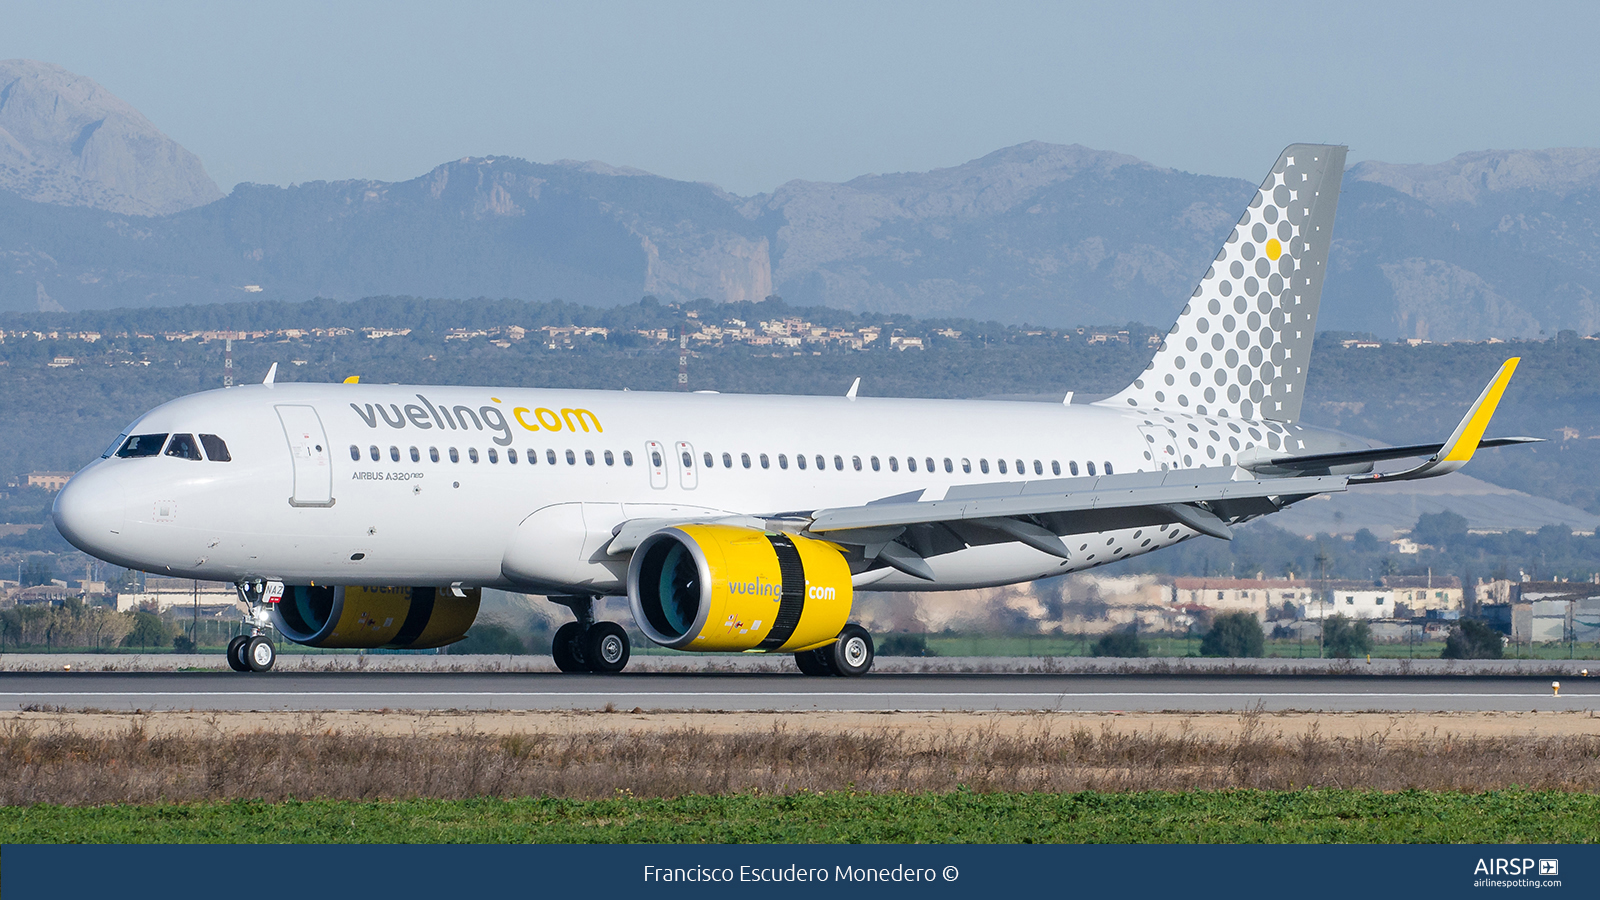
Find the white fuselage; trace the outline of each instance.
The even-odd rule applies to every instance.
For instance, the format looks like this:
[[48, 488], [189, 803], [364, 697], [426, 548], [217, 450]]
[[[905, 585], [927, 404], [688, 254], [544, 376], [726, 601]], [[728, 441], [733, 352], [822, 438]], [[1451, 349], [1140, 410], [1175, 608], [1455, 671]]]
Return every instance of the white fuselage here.
[[[232, 581], [261, 577], [301, 584], [470, 585], [535, 591], [609, 594], [622, 593], [627, 560], [604, 553], [614, 528], [626, 520], [715, 515], [771, 516], [850, 506], [909, 493], [936, 500], [961, 486], [1227, 464], [1243, 453], [1297, 452], [1313, 434], [1298, 426], [1081, 405], [1011, 402], [292, 383], [247, 386], [186, 396], [152, 410], [129, 427], [129, 435], [208, 434], [226, 441], [230, 462], [157, 455], [99, 459], [77, 474], [56, 502], [57, 527], [79, 548], [116, 564], [175, 576]], [[957, 589], [1015, 582], [1087, 568], [1169, 545], [1196, 534], [1177, 525], [1065, 536], [1073, 557], [1066, 561], [1015, 542], [976, 546], [928, 558], [935, 583], [881, 568], [857, 583], [878, 590]]]

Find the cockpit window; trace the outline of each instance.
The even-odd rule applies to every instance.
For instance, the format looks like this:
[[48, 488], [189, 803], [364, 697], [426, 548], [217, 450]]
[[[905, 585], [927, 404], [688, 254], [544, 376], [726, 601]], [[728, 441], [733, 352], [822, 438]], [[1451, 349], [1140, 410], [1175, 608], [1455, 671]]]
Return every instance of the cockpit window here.
[[232, 461], [226, 444], [219, 436], [212, 434], [200, 434], [199, 438], [205, 450], [206, 456], [210, 461], [223, 462]]
[[159, 454], [169, 435], [163, 433], [158, 434], [133, 435], [126, 439], [115, 455], [119, 458], [129, 458], [150, 457]]
[[117, 437], [107, 448], [101, 455], [101, 459], [109, 458], [118, 452], [128, 437], [128, 433], [124, 432]]
[[174, 434], [164, 454], [168, 456], [198, 461], [203, 460], [199, 446], [192, 434]]

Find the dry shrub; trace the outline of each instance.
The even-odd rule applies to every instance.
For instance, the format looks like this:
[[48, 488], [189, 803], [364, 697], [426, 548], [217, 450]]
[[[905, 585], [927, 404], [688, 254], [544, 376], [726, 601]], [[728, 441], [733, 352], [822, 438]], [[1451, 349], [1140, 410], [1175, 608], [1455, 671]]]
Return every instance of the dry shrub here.
[[1112, 724], [1057, 733], [1043, 726], [1006, 735], [989, 726], [920, 736], [888, 728], [842, 732], [779, 727], [745, 734], [717, 734], [694, 728], [655, 731], [554, 733], [535, 731], [498, 736], [461, 732], [443, 736], [388, 736], [327, 728], [310, 718], [294, 729], [230, 735], [150, 736], [137, 716], [120, 735], [85, 736], [65, 727], [36, 727], [15, 720], [0, 728], [0, 804], [90, 804], [247, 798], [356, 799], [542, 796], [581, 798], [758, 792], [783, 794], [810, 791], [1022, 791], [1349, 788], [1483, 791], [1510, 787], [1586, 791], [1600, 790], [1600, 737], [1464, 737], [1447, 733], [1416, 736], [1397, 732], [1399, 725], [1361, 737], [1325, 737], [1314, 724], [1297, 735], [1270, 730], [1269, 719], [1253, 711], [1229, 735], [1199, 736], [1185, 724], [1174, 733], [1117, 730]]

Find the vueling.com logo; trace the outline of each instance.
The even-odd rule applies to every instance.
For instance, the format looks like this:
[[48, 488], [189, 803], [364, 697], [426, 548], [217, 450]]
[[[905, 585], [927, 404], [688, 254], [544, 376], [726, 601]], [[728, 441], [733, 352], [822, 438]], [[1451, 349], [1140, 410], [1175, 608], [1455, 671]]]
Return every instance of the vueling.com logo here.
[[[467, 430], [469, 426], [477, 430], [498, 432], [493, 442], [504, 446], [513, 443], [513, 431], [498, 398], [490, 398], [494, 405], [485, 405], [475, 408], [462, 404], [452, 406], [436, 405], [419, 393], [415, 395], [421, 404], [349, 404], [355, 412], [368, 427], [376, 429], [380, 422], [394, 429], [413, 427], [422, 430]], [[511, 420], [527, 431], [565, 431], [604, 432], [597, 416], [587, 409], [564, 408], [559, 411], [542, 407], [532, 409], [518, 406], [511, 409]]]

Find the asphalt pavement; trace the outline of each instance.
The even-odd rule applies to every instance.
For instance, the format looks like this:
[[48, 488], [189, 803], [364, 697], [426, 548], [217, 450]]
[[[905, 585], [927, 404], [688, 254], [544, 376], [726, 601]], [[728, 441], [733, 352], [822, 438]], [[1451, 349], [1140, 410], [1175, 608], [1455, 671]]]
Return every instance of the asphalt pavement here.
[[1557, 695], [1549, 678], [1521, 676], [1353, 676], [922, 674], [872, 674], [854, 679], [747, 673], [578, 675], [546, 673], [145, 673], [57, 672], [0, 674], [0, 710], [406, 710], [587, 710], [602, 709], [766, 711], [1140, 711], [1230, 712], [1247, 710], [1356, 712], [1594, 711], [1600, 708], [1600, 678], [1565, 678]]

